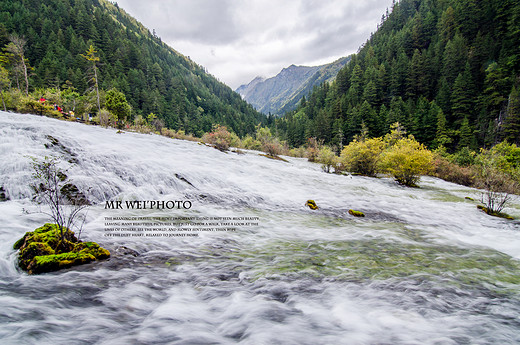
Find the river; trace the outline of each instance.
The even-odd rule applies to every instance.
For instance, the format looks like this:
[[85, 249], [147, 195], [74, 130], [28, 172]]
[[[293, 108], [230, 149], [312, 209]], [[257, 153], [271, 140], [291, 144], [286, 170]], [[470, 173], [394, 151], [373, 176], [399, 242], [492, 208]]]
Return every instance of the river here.
[[[391, 179], [325, 174], [318, 164], [287, 157], [288, 162], [269, 159], [249, 150], [243, 154], [221, 152], [198, 143], [115, 130], [35, 116], [0, 112], [0, 184], [9, 199], [0, 203], [0, 337], [2, 344], [247, 344], [520, 344], [520, 223], [488, 216], [476, 208], [479, 191], [430, 177], [422, 177], [419, 188], [404, 188]], [[11, 246], [27, 231], [31, 231], [49, 221], [41, 206], [32, 200], [30, 157], [42, 158], [49, 155], [60, 156], [68, 177], [91, 203], [81, 235], [82, 239], [95, 241], [112, 252], [110, 259], [52, 273], [30, 276], [16, 268], [16, 253]], [[193, 228], [190, 236], [134, 236], [123, 228], [134, 220], [181, 219], [185, 217]], [[169, 201], [190, 201], [190, 208], [127, 209], [126, 201]], [[217, 219], [226, 220], [226, 227], [206, 232], [201, 223]], [[504, 212], [520, 218], [520, 203], [517, 198]], [[121, 226], [128, 236], [111, 236], [114, 224]], [[315, 200], [320, 209], [313, 211], [304, 205], [309, 198]], [[348, 214], [349, 209], [363, 211], [367, 217], [356, 218]], [[121, 208], [107, 208], [106, 200], [123, 202]]]

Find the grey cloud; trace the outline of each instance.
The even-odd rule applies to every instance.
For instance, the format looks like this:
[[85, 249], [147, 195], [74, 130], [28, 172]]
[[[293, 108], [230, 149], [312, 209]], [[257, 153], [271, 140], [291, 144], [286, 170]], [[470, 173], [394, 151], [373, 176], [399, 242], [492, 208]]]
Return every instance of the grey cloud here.
[[311, 64], [317, 61], [321, 63], [354, 53], [369, 38], [387, 7], [391, 6], [393, 0], [323, 0], [172, 0], [168, 1], [158, 0], [118, 0], [119, 5], [146, 25], [150, 30], [154, 28], [164, 42], [206, 67], [220, 79], [233, 87], [249, 82], [252, 73], [268, 77], [290, 64]]
[[169, 41], [188, 40], [202, 43], [213, 44], [225, 44], [237, 39], [240, 35], [240, 31], [235, 22], [232, 11], [232, 0], [221, 0], [217, 1], [205, 0], [174, 0], [170, 1], [152, 0], [145, 1], [123, 0], [117, 2], [125, 9], [144, 23], [151, 29], [155, 29], [164, 41]]

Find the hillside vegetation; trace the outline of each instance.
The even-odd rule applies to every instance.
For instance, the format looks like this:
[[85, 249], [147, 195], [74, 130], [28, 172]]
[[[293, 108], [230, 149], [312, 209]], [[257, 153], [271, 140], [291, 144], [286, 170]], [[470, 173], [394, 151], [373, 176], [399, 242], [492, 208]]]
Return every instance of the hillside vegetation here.
[[376, 137], [388, 133], [391, 124], [398, 122], [419, 141], [431, 148], [444, 147], [452, 152], [465, 148], [489, 147], [504, 140], [518, 144], [520, 139], [520, 2], [511, 0], [478, 1], [474, 0], [402, 0], [394, 4], [392, 10], [384, 15], [378, 29], [347, 65], [338, 74], [335, 82], [322, 84], [295, 110], [276, 122], [276, 131], [293, 146], [304, 145], [309, 137], [314, 137], [339, 149], [353, 139], [366, 126], [369, 136]]
[[124, 94], [131, 108], [129, 122], [141, 115], [146, 119], [151, 112], [168, 128], [179, 129], [201, 136], [212, 129], [212, 124], [219, 123], [227, 126], [241, 136], [254, 131], [255, 125], [265, 120], [264, 116], [256, 111], [228, 87], [207, 73], [203, 68], [165, 44], [158, 37], [116, 5], [104, 0], [54, 0], [44, 1], [30, 0], [18, 1], [9, 0], [0, 2], [0, 47], [8, 48], [9, 43], [18, 38], [22, 40], [20, 47], [26, 62], [28, 80], [26, 84], [21, 60], [17, 54], [4, 49], [2, 64], [3, 70], [1, 86], [5, 94], [5, 106], [14, 110], [19, 102], [19, 95], [13, 95], [13, 91], [20, 90], [25, 96], [30, 92], [33, 99], [52, 94], [52, 102], [57, 102], [68, 111], [73, 110], [77, 113], [97, 113], [99, 108], [96, 104], [91, 72], [92, 63], [83, 56], [93, 46], [99, 59], [97, 63], [97, 76], [100, 92], [101, 108], [104, 104], [105, 91], [116, 89]]

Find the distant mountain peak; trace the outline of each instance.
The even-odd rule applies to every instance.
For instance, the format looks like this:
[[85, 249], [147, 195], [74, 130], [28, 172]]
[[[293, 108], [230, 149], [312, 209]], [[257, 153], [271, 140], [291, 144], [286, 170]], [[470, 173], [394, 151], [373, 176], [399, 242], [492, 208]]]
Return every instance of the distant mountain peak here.
[[351, 58], [345, 57], [328, 64], [317, 66], [304, 66], [292, 64], [282, 69], [276, 76], [269, 78], [257, 77], [247, 84], [239, 86], [236, 90], [244, 99], [254, 106], [257, 110], [265, 114], [272, 113], [270, 114], [280, 115], [295, 108], [302, 97], [309, 93], [314, 86], [334, 79], [338, 72]]

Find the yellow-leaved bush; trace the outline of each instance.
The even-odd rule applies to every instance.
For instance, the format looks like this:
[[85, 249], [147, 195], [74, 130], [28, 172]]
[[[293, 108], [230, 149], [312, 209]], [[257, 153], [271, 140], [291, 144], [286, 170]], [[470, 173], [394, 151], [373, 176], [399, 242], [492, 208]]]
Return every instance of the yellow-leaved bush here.
[[408, 186], [416, 186], [419, 180], [421, 175], [428, 173], [432, 166], [433, 156], [432, 152], [428, 150], [425, 146], [416, 141], [412, 136], [406, 138], [402, 138], [397, 141], [385, 151], [381, 154], [381, 167], [384, 172], [393, 176], [398, 183]]
[[385, 144], [381, 138], [373, 138], [360, 141], [355, 140], [348, 144], [341, 152], [340, 161], [344, 168], [346, 170], [352, 173], [368, 176], [376, 176], [379, 171], [379, 165], [381, 154], [385, 148]]
[[322, 164], [322, 169], [323, 171], [328, 173], [332, 172], [332, 169], [336, 169], [336, 167], [338, 162], [338, 158], [329, 146], [323, 146], [319, 151], [317, 158], [317, 162]]

